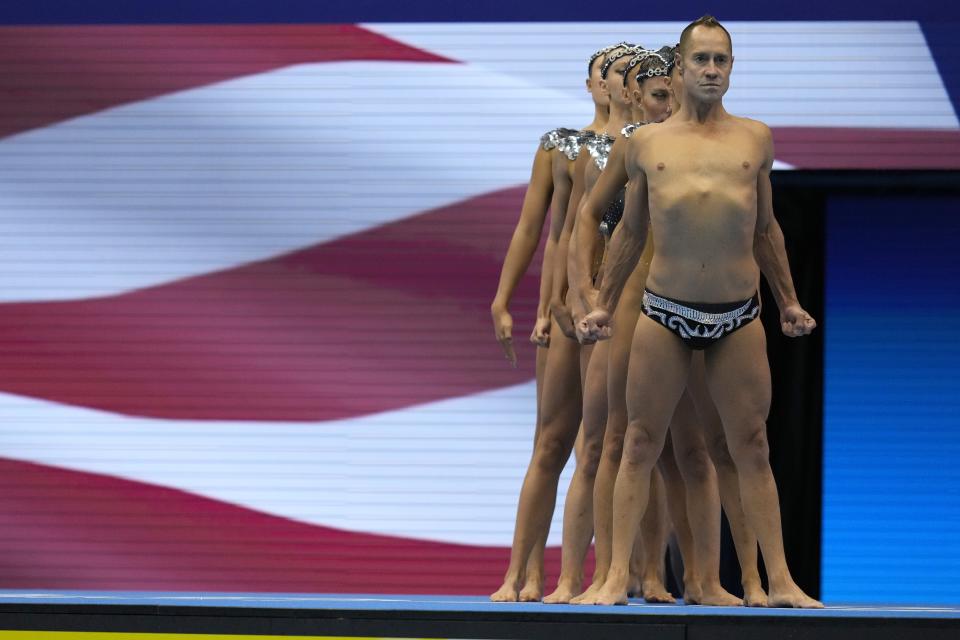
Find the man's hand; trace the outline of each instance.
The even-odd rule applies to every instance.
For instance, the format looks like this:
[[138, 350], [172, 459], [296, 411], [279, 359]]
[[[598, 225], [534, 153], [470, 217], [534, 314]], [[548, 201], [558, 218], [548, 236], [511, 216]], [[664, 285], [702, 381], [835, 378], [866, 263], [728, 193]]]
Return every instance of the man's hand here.
[[510, 314], [504, 306], [492, 305], [491, 310], [496, 339], [500, 342], [503, 349], [506, 360], [510, 362], [514, 368], [517, 364], [517, 360], [512, 341], [512, 330], [513, 322]]
[[585, 345], [594, 343], [599, 340], [609, 339], [612, 335], [611, 313], [604, 309], [594, 309], [579, 321], [576, 328], [578, 340]]
[[595, 289], [589, 288], [581, 295], [570, 295], [571, 308], [571, 312], [577, 340], [584, 344], [582, 338], [582, 333], [580, 330], [580, 326], [583, 320], [597, 305], [597, 301], [599, 292]]
[[550, 341], [550, 331], [551, 321], [549, 315], [542, 316], [538, 316], [530, 337], [530, 341], [540, 347], [548, 348]]
[[555, 300], [550, 303], [551, 312], [561, 331], [567, 337], [576, 340], [577, 336], [575, 330], [571, 313], [568, 307], [561, 301]]
[[817, 325], [816, 321], [798, 304], [793, 304], [782, 309], [780, 315], [781, 327], [784, 334], [789, 337], [796, 337], [810, 334]]

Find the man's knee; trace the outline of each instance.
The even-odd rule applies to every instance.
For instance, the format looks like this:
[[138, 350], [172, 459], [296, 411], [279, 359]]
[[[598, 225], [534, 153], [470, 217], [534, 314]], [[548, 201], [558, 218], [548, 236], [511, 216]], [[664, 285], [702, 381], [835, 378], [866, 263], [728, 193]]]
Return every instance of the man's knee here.
[[769, 468], [769, 447], [765, 420], [758, 416], [747, 422], [737, 433], [735, 437], [728, 435], [728, 444], [739, 471], [755, 471]]
[[714, 474], [713, 464], [705, 447], [699, 446], [690, 446], [676, 452], [677, 462], [685, 482], [699, 485], [707, 483]]
[[710, 456], [717, 469], [735, 469], [735, 464], [730, 452], [725, 434], [721, 431], [707, 438], [707, 444]]

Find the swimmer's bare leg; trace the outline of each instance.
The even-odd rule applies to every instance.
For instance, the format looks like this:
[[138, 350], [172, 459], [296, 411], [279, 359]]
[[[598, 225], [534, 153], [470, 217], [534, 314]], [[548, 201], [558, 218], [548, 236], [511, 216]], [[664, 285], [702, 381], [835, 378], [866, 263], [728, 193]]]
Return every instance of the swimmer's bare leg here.
[[490, 598], [494, 601], [517, 601], [525, 581], [525, 569], [532, 550], [549, 530], [555, 504], [558, 480], [572, 449], [580, 420], [579, 344], [571, 340], [556, 340], [550, 345], [543, 387], [541, 409], [541, 428], [520, 494], [510, 562], [501, 587]]

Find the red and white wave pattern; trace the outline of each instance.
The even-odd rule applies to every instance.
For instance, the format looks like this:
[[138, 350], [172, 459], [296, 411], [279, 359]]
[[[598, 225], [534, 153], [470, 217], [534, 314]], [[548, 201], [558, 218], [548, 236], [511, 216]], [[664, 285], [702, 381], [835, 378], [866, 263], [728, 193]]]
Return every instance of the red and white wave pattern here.
[[[1, 588], [483, 593], [495, 588], [508, 556], [516, 497], [530, 452], [534, 415], [531, 348], [519, 339], [520, 369], [506, 367], [492, 338], [487, 311], [541, 131], [584, 123], [591, 112], [584, 96], [573, 93], [580, 71], [561, 83], [562, 67], [529, 73], [531, 43], [499, 25], [459, 26], [445, 45], [439, 25], [0, 28], [0, 204], [3, 210], [0, 340]], [[930, 86], [933, 129], [868, 118], [864, 122], [775, 122], [780, 164], [801, 167], [959, 167], [956, 115]], [[518, 338], [531, 326], [539, 271], [535, 265], [522, 282], [514, 304]], [[625, 36], [624, 25], [593, 25], [590, 48]], [[543, 38], [537, 51], [550, 61], [559, 43], [567, 57], [583, 58], [562, 39]], [[556, 575], [559, 522], [554, 522], [548, 568]], [[469, 47], [470, 38], [504, 38], [499, 47]]]

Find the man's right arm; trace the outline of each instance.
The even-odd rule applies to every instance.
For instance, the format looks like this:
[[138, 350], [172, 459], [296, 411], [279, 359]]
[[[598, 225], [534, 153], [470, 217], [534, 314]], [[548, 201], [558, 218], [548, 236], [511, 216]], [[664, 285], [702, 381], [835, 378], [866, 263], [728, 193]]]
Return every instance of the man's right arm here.
[[625, 200], [625, 208], [622, 220], [612, 238], [607, 252], [606, 265], [596, 307], [577, 324], [578, 335], [585, 344], [612, 336], [611, 319], [627, 281], [639, 262], [647, 239], [650, 218], [646, 177], [641, 167], [637, 166], [631, 172]]
[[614, 199], [627, 182], [628, 178], [625, 168], [626, 149], [630, 139], [621, 137], [615, 141], [611, 149], [606, 166], [598, 178], [588, 197], [580, 203], [570, 243], [568, 262], [569, 287], [571, 291], [572, 310], [575, 322], [588, 312], [592, 306], [589, 295], [593, 287], [591, 272], [594, 261], [593, 251], [596, 245], [596, 238], [603, 211]]
[[606, 309], [611, 313], [615, 310], [627, 281], [639, 262], [646, 243], [650, 220], [646, 176], [641, 170], [629, 181], [625, 202], [625, 208], [622, 222], [610, 243], [602, 285], [598, 298], [598, 308]]

